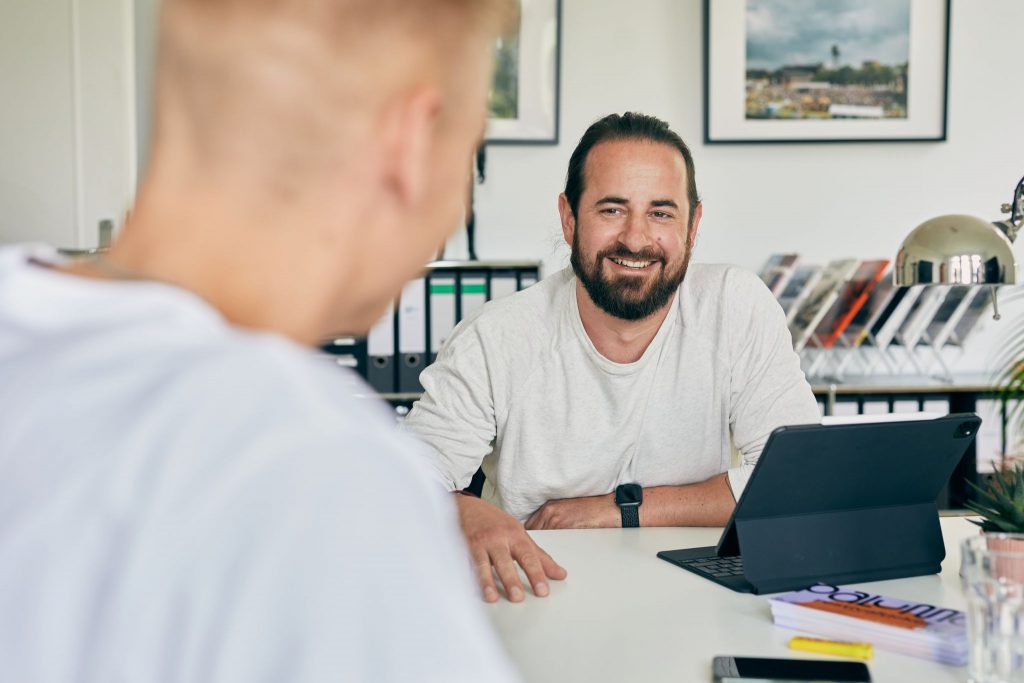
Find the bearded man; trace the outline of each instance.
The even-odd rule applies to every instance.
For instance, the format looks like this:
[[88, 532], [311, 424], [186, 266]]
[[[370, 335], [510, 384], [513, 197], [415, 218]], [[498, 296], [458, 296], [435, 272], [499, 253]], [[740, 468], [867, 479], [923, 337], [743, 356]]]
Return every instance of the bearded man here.
[[488, 304], [457, 327], [437, 359], [420, 377], [426, 392], [407, 418], [407, 426], [429, 446], [434, 466], [450, 491], [460, 492], [482, 464], [486, 479], [483, 499], [457, 495], [461, 525], [469, 543], [485, 601], [499, 599], [496, 573], [511, 601], [525, 597], [516, 564], [524, 570], [536, 596], [548, 595], [548, 579], [563, 579], [567, 573], [531, 539], [525, 530], [599, 527], [724, 525], [770, 433], [778, 426], [820, 421], [817, 405], [794, 352], [782, 310], [758, 277], [732, 266], [688, 264], [702, 215], [691, 152], [667, 123], [643, 114], [628, 113], [601, 118], [586, 131], [570, 159], [565, 190], [558, 198], [564, 238], [572, 249], [571, 266], [521, 293]]

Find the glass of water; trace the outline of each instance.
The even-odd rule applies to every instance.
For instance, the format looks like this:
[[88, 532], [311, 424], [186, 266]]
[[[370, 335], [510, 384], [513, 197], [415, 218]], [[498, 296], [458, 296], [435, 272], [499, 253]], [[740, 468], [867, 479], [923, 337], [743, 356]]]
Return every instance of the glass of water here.
[[986, 533], [963, 541], [961, 548], [962, 565], [961, 574], [967, 605], [969, 652], [968, 674], [970, 683], [1024, 683], [1024, 534]]

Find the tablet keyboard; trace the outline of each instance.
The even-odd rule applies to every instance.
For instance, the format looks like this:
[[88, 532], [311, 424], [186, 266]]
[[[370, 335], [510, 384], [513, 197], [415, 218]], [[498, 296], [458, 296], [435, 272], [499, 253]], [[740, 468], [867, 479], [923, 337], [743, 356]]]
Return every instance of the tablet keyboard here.
[[736, 556], [734, 557], [714, 557], [683, 560], [679, 561], [679, 563], [695, 570], [699, 573], [714, 578], [720, 578], [744, 575], [741, 557]]

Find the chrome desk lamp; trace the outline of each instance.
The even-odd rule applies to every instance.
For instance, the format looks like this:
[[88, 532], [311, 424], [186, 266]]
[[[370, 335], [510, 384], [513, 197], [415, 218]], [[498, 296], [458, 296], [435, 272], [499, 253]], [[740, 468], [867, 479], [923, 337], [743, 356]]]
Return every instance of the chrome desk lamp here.
[[895, 286], [930, 285], [990, 285], [992, 290], [993, 316], [996, 321], [1000, 318], [996, 296], [997, 285], [1018, 283], [1017, 263], [1011, 246], [1024, 223], [1024, 177], [1016, 185], [1012, 202], [1001, 206], [1001, 212], [1010, 214], [1010, 219], [992, 222], [974, 216], [955, 214], [933, 218], [916, 227], [904, 240], [897, 255], [893, 278]]

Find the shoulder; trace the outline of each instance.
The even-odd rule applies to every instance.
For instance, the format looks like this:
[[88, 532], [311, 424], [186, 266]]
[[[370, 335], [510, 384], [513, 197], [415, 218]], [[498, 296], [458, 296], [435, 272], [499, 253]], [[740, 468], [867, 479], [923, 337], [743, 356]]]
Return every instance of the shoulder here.
[[449, 341], [449, 346], [456, 347], [470, 343], [510, 345], [521, 350], [532, 348], [537, 343], [549, 340], [559, 325], [568, 300], [573, 280], [571, 270], [564, 269], [545, 278], [533, 286], [511, 295], [489, 302], [458, 324]]
[[[368, 390], [356, 376], [334, 367], [312, 351], [278, 335], [229, 329], [221, 335], [180, 353], [171, 353], [169, 361], [179, 366], [176, 379], [184, 384], [204, 385], [206, 393], [223, 398], [230, 396], [247, 399], [233, 404], [234, 412], [239, 414], [248, 410], [274, 405], [288, 417], [306, 415], [314, 419], [324, 412], [331, 411], [340, 402], [345, 403]], [[269, 422], [284, 422], [279, 417]]]
[[356, 374], [338, 367], [307, 349], [275, 335], [232, 330], [221, 341], [196, 347], [180, 365], [173, 382], [176, 395], [190, 396], [193, 404], [180, 415], [182, 431], [206, 442], [197, 444], [208, 456], [221, 450], [221, 457], [235, 460], [235, 466], [244, 469], [254, 462], [262, 462], [266, 472], [277, 472], [266, 484], [274, 486], [290, 481], [330, 481], [340, 492], [350, 488], [349, 481], [403, 483], [413, 488], [430, 480], [416, 452], [417, 445], [394, 429], [394, 417]]
[[772, 293], [756, 274], [736, 266], [725, 264], [691, 264], [681, 289], [681, 299], [684, 306], [696, 310], [703, 310], [718, 317], [729, 319], [748, 318], [752, 315], [765, 315], [772, 316], [781, 309]]
[[750, 296], [760, 296], [766, 293], [770, 296], [770, 292], [757, 275], [745, 269], [729, 264], [708, 264], [699, 263], [690, 265], [683, 285], [697, 293], [725, 301], [730, 301]]

